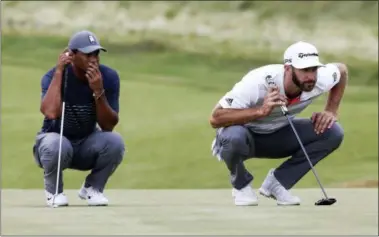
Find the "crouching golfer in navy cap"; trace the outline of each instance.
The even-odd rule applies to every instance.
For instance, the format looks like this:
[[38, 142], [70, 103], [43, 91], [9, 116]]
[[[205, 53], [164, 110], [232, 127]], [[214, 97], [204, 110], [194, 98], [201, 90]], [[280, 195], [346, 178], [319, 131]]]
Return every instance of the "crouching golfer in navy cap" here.
[[[106, 183], [123, 159], [125, 148], [123, 138], [117, 133], [113, 131], [119, 120], [119, 94], [120, 86], [119, 75], [114, 69], [99, 63], [99, 52], [107, 50], [100, 45], [98, 38], [91, 32], [87, 31], [81, 31], [74, 34], [69, 41], [68, 48], [60, 54], [57, 64], [43, 76], [41, 82], [42, 96], [40, 110], [44, 116], [42, 128], [37, 134], [33, 148], [34, 157], [36, 162], [44, 170], [44, 182], [47, 206], [68, 206], [68, 200], [63, 191], [63, 172], [58, 173], [58, 161], [60, 146], [61, 118], [64, 122], [61, 149], [61, 157], [60, 170], [69, 169], [84, 171], [90, 171], [78, 193], [79, 197], [87, 201], [88, 205], [95, 206], [101, 206], [108, 205], [108, 200], [103, 194]], [[65, 102], [64, 114], [62, 114], [62, 107], [63, 97]], [[57, 187], [58, 195], [54, 197]], [[58, 187], [56, 185], [58, 176]]]

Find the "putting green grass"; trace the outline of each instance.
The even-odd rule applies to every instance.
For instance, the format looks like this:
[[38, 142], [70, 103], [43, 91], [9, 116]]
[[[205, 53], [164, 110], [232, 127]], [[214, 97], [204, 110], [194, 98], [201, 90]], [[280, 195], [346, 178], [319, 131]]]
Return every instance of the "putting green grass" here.
[[[265, 58], [253, 60], [230, 60], [208, 56], [194, 55], [162, 49], [152, 49], [148, 51], [141, 47], [109, 45], [110, 52], [102, 55], [102, 62], [117, 69], [121, 77], [120, 122], [116, 129], [124, 138], [128, 150], [124, 161], [109, 182], [107, 188], [168, 189], [172, 188], [187, 189], [229, 188], [229, 178], [226, 166], [211, 155], [210, 147], [214, 134], [208, 123], [210, 112], [217, 101], [251, 68], [271, 61]], [[35, 165], [32, 154], [35, 133], [41, 128], [43, 118], [39, 111], [40, 93], [40, 77], [55, 64], [59, 53], [67, 43], [65, 39], [2, 36], [1, 100], [2, 144], [1, 154], [2, 166], [2, 188], [39, 189], [43, 187], [43, 171]], [[340, 111], [340, 120], [345, 130], [345, 140], [340, 149], [316, 166], [324, 184], [329, 187], [338, 187], [348, 182], [370, 180], [377, 180], [378, 168], [377, 146], [378, 142], [377, 105], [378, 95], [376, 86], [361, 86], [357, 83], [351, 83], [347, 89]], [[279, 165], [283, 160], [252, 159], [245, 163], [255, 176], [254, 186], [259, 186], [270, 168]], [[87, 173], [67, 170], [64, 174], [65, 189], [79, 188]], [[315, 111], [321, 111], [326, 97], [322, 97], [310, 106], [301, 116], [308, 117]], [[318, 187], [311, 171], [300, 183], [295, 188]], [[360, 70], [356, 70], [352, 82], [359, 80]]]
[[110, 190], [106, 191], [111, 202], [109, 207], [88, 207], [85, 202], [77, 198], [77, 190], [66, 190], [71, 206], [52, 209], [45, 206], [43, 190], [2, 190], [2, 234], [7, 235], [118, 235], [219, 235], [376, 235], [378, 230], [377, 224], [378, 220], [378, 194], [376, 189], [327, 189], [329, 196], [337, 198], [337, 203], [331, 206], [314, 206], [314, 202], [322, 197], [319, 189], [307, 189], [293, 190], [294, 194], [299, 195], [303, 201], [301, 206], [291, 206], [287, 207], [277, 206], [274, 200], [260, 197], [259, 206], [241, 207], [236, 207], [232, 201], [230, 189], [213, 190]]

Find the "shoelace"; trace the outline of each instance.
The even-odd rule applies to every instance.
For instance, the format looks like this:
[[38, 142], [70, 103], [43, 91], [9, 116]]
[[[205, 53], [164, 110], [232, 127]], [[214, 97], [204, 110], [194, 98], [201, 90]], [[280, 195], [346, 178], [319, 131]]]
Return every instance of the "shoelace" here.
[[274, 181], [276, 182], [273, 182], [273, 189], [272, 187], [273, 193], [281, 195], [283, 197], [290, 198], [291, 196], [290, 192], [283, 187], [278, 181]]
[[102, 196], [103, 194], [99, 191], [95, 189], [91, 188], [90, 187], [87, 191], [87, 195], [92, 196], [97, 195], [98, 196]]
[[[47, 198], [48, 197], [54, 197], [55, 194], [49, 193], [50, 192], [45, 192]], [[65, 196], [65, 194], [63, 193], [59, 193], [57, 196], [57, 197], [60, 196]]]
[[253, 195], [254, 196], [255, 195], [253, 191], [251, 190], [253, 189], [248, 188], [244, 188], [246, 189], [242, 190], [242, 193], [245, 195], [249, 195], [247, 196]]

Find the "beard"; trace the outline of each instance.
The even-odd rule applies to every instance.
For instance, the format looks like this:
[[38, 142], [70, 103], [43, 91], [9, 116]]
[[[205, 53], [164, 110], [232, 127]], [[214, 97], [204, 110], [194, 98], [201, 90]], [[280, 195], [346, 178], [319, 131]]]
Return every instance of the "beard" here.
[[308, 92], [312, 91], [315, 85], [315, 81], [301, 82], [300, 81], [296, 75], [295, 72], [292, 72], [292, 80], [295, 85], [302, 91]]

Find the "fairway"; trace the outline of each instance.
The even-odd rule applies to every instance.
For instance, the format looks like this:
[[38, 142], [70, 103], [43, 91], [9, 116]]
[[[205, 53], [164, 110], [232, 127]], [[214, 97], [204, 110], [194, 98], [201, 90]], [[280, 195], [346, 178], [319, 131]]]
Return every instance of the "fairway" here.
[[261, 197], [259, 206], [251, 207], [236, 207], [232, 202], [230, 189], [213, 190], [110, 190], [106, 192], [110, 200], [111, 205], [107, 207], [89, 207], [81, 200], [76, 197], [77, 190], [66, 190], [71, 206], [53, 209], [45, 206], [42, 190], [2, 190], [2, 235], [78, 235], [82, 234], [133, 235], [141, 234], [168, 235], [175, 234], [198, 235], [202, 234], [225, 235], [256, 235], [261, 234], [284, 235], [372, 235], [377, 234], [378, 212], [377, 189], [327, 189], [328, 194], [338, 200], [333, 206], [314, 206], [314, 202], [321, 198], [321, 191], [317, 189], [308, 189], [294, 190], [293, 193], [300, 196], [303, 202], [301, 206], [279, 207], [274, 200]]

